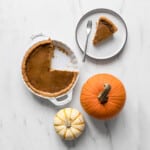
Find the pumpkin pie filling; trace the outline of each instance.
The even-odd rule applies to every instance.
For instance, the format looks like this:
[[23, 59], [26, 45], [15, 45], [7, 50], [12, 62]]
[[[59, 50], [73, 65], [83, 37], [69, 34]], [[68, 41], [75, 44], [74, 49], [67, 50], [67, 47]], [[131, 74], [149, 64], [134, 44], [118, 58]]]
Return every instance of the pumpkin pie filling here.
[[56, 70], [52, 68], [51, 67], [51, 61], [54, 56], [54, 53], [55, 47], [52, 42], [51, 40], [46, 40], [36, 44], [32, 47], [29, 50], [25, 56], [24, 61], [23, 59], [22, 71], [23, 77], [28, 86], [35, 92], [44, 96], [57, 96], [62, 94], [68, 91], [72, 86], [76, 79], [78, 72], [69, 71], [61, 70]]
[[96, 32], [93, 39], [93, 44], [96, 45], [102, 41], [110, 37], [111, 36], [118, 30], [114, 23], [107, 18], [105, 17], [100, 17], [100, 19], [98, 21], [96, 29]]

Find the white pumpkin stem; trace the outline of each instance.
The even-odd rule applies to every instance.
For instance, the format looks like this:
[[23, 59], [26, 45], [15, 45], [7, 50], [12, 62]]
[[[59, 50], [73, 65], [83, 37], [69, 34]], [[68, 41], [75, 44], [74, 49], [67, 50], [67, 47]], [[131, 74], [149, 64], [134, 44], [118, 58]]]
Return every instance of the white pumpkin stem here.
[[68, 118], [65, 123], [66, 127], [69, 128], [71, 127], [71, 124], [69, 120], [68, 122]]
[[107, 102], [108, 100], [108, 95], [111, 89], [111, 88], [110, 84], [106, 83], [105, 82], [104, 87], [103, 92], [102, 90], [98, 96], [99, 101], [100, 99], [101, 104], [103, 104]]

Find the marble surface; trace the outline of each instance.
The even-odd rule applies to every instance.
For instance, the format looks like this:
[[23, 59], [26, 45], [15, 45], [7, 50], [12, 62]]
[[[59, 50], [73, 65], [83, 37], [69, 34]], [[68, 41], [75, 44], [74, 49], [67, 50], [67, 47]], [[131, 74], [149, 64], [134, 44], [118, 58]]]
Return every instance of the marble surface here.
[[[12, 0], [0, 0], [0, 81], [0, 150], [59, 150], [67, 150], [71, 149], [76, 150], [80, 150], [84, 149], [89, 150], [99, 149], [104, 150], [150, 150], [150, 128], [150, 97], [149, 92], [150, 78], [150, 44], [149, 40], [150, 28], [150, 0], [117, 0], [113, 1], [109, 0]], [[54, 106], [49, 102], [32, 95], [25, 87], [22, 81], [20, 69], [22, 58], [30, 41], [31, 34], [44, 33], [48, 34], [53, 38], [64, 42], [74, 50], [80, 61], [82, 56], [75, 42], [74, 33], [77, 22], [82, 15], [88, 11], [96, 8], [109, 8], [117, 12], [123, 17], [127, 24], [129, 34], [127, 44], [123, 52], [118, 56], [112, 59], [105, 61], [99, 61], [88, 59], [82, 67], [79, 80], [74, 90], [73, 101], [66, 106], [76, 108], [84, 114], [87, 125], [84, 133], [78, 140], [71, 142], [66, 142], [60, 139], [56, 134], [52, 125], [54, 115], [60, 108]], [[97, 73], [101, 73], [103, 72], [110, 73], [115, 75], [122, 80], [125, 85], [127, 93], [127, 99], [126, 104], [122, 112], [114, 119], [107, 121], [98, 121], [88, 116], [83, 110], [79, 101], [80, 91], [83, 83], [91, 76]]]

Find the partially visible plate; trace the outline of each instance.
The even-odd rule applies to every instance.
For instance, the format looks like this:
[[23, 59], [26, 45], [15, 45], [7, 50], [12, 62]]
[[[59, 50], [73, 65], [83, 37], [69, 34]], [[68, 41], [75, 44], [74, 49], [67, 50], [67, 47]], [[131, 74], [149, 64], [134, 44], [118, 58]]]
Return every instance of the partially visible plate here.
[[[82, 16], [77, 25], [75, 35], [77, 44], [82, 52], [84, 51], [84, 49], [86, 38], [86, 27], [88, 20], [92, 20], [92, 29], [91, 33], [89, 37], [87, 53], [87, 57], [88, 56], [94, 59], [107, 59], [112, 57], [116, 55], [121, 51], [122, 51], [127, 41], [127, 35], [128, 35], [127, 31], [127, 27], [125, 22], [121, 16], [115, 12], [109, 9], [99, 8], [101, 9], [95, 9], [88, 12], [83, 16]], [[112, 37], [102, 42], [96, 46], [94, 46], [92, 42], [94, 35], [96, 31], [96, 23], [98, 20], [100, 16], [104, 16], [108, 18], [117, 26], [118, 30]]]

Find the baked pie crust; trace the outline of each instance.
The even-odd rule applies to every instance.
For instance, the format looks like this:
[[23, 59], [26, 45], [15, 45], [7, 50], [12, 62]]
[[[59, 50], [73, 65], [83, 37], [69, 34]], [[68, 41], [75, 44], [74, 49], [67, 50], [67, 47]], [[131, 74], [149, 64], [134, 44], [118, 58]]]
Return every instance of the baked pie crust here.
[[51, 61], [54, 56], [54, 53], [55, 47], [53, 44], [52, 40], [48, 39], [48, 40], [41, 41], [33, 45], [26, 53], [23, 59], [22, 66], [22, 72], [23, 78], [28, 87], [37, 94], [46, 97], [56, 97], [65, 93], [70, 90], [71, 87], [73, 86], [78, 74], [78, 72], [69, 71], [61, 70], [56, 70], [51, 68]]
[[93, 39], [93, 45], [96, 45], [102, 41], [110, 37], [118, 30], [116, 26], [112, 21], [107, 18], [103, 16], [101, 17], [100, 17], [97, 23], [96, 32]]

